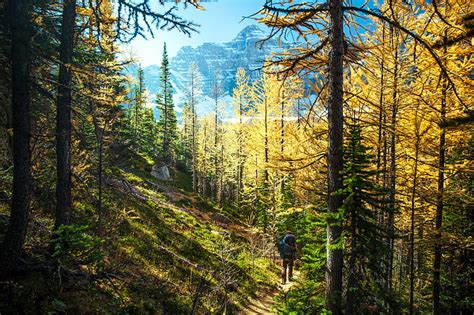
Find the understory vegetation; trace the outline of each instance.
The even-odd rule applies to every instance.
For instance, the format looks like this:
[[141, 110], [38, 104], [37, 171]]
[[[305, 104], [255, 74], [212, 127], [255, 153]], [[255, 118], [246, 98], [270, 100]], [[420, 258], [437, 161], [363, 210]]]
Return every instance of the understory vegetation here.
[[[93, 200], [85, 195], [74, 203], [76, 220], [74, 224], [60, 228], [49, 248], [52, 221], [48, 215], [49, 208], [34, 210], [29, 226], [29, 234], [25, 244], [25, 251], [21, 257], [23, 265], [9, 282], [2, 282], [0, 310], [6, 313], [49, 313], [87, 313], [94, 312], [117, 313], [144, 313], [189, 314], [193, 309], [196, 314], [235, 312], [265, 287], [272, 289], [278, 280], [277, 269], [266, 253], [269, 245], [265, 240], [257, 239], [251, 228], [242, 223], [241, 218], [233, 216], [209, 201], [190, 193], [185, 189], [190, 186], [189, 175], [175, 170], [173, 176], [177, 180], [161, 182], [149, 174], [152, 164], [144, 157], [134, 155], [130, 158], [120, 160], [127, 168], [114, 167], [105, 172], [103, 227], [100, 236], [96, 233]], [[2, 215], [1, 236], [5, 233], [7, 217]]]

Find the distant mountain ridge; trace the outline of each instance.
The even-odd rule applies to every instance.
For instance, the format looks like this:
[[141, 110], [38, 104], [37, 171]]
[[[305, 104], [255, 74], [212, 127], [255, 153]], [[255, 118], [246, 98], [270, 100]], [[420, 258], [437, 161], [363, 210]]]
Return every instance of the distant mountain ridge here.
[[189, 64], [196, 63], [202, 75], [203, 81], [203, 90], [204, 94], [210, 96], [212, 83], [215, 69], [219, 70], [223, 78], [223, 83], [224, 91], [230, 95], [235, 85], [235, 76], [238, 68], [242, 67], [254, 78], [258, 76], [258, 69], [262, 67], [265, 57], [269, 56], [271, 52], [290, 47], [290, 44], [282, 43], [281, 48], [276, 39], [271, 39], [263, 43], [258, 43], [268, 35], [262, 29], [255, 25], [250, 25], [241, 30], [238, 34], [232, 41], [220, 44], [218, 43], [205, 43], [195, 48], [188, 46], [182, 47], [174, 58], [171, 59], [170, 64], [171, 71], [174, 76], [173, 85], [178, 91], [184, 88], [187, 78]]
[[[205, 114], [212, 111], [211, 88], [214, 77], [214, 73], [216, 69], [220, 72], [224, 91], [228, 99], [235, 85], [235, 78], [238, 67], [244, 68], [253, 80], [257, 77], [266, 57], [270, 56], [271, 52], [283, 50], [295, 46], [291, 43], [279, 42], [275, 39], [270, 39], [260, 43], [260, 41], [266, 38], [268, 34], [257, 25], [251, 25], [242, 29], [232, 41], [223, 43], [204, 43], [194, 48], [190, 46], [183, 46], [174, 57], [170, 59], [171, 80], [175, 93], [175, 106], [179, 115], [182, 110], [182, 106], [184, 101], [184, 92], [188, 75], [188, 68], [191, 63], [195, 62], [202, 76], [203, 93], [204, 95], [203, 99], [197, 107], [198, 114]], [[160, 73], [158, 65], [151, 65], [144, 68], [145, 82], [146, 87], [149, 92], [152, 100], [156, 94], [159, 84], [159, 75]]]

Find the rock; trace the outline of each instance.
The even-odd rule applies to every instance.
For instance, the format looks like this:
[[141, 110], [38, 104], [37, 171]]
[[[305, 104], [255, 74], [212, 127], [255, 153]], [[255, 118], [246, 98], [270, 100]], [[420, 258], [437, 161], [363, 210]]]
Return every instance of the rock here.
[[168, 167], [165, 165], [163, 166], [159, 166], [155, 164], [152, 169], [151, 174], [151, 175], [160, 180], [168, 180], [170, 179], [170, 175]]

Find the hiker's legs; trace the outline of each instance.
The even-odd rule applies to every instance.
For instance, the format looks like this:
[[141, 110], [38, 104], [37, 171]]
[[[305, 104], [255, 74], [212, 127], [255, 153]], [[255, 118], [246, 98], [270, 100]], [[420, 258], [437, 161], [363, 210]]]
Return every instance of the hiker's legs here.
[[282, 280], [283, 284], [285, 284], [287, 279], [287, 269], [288, 261], [287, 259], [283, 259], [282, 261], [283, 271], [282, 276]]
[[288, 279], [291, 280], [292, 280], [293, 275], [293, 271], [294, 261], [293, 259], [289, 259], [288, 263], [288, 267], [289, 271], [288, 274]]

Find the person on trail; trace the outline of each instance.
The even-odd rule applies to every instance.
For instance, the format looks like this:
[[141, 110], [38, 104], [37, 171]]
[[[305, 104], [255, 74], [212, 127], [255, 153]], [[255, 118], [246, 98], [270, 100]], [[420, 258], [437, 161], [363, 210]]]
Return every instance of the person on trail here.
[[279, 244], [279, 248], [280, 256], [282, 260], [283, 272], [282, 276], [283, 284], [285, 284], [287, 280], [287, 268], [288, 270], [288, 281], [292, 281], [293, 274], [294, 260], [296, 259], [297, 247], [296, 242], [296, 238], [291, 231], [287, 231], [284, 237], [280, 240]]

